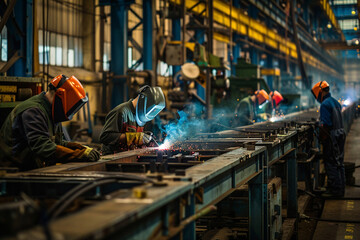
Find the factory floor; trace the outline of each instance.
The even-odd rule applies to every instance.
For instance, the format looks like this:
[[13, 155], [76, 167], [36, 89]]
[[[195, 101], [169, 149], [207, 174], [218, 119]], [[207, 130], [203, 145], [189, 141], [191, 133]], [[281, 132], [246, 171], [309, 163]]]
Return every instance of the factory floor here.
[[[360, 239], [360, 224], [355, 222], [360, 222], [360, 187], [356, 187], [346, 186], [346, 190], [344, 200], [325, 200], [323, 210], [321, 216], [322, 219], [340, 220], [337, 222], [330, 222], [318, 221], [315, 232], [313, 236], [313, 240], [352, 239]], [[354, 122], [348, 135], [346, 140], [345, 151], [345, 162], [353, 162], [356, 166], [360, 164], [360, 118], [354, 120]], [[360, 186], [360, 168], [356, 168], [353, 175], [355, 178], [355, 185]]]

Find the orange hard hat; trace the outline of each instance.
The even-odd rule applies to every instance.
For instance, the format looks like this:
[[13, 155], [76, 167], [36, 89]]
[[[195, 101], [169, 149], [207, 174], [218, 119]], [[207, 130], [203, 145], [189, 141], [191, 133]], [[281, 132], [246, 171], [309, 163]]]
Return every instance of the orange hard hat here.
[[325, 81], [321, 81], [317, 83], [313, 86], [313, 87], [311, 91], [316, 99], [320, 102], [322, 102], [322, 98], [323, 98], [322, 94], [321, 94], [323, 89], [328, 88], [329, 88], [329, 84]]
[[274, 108], [275, 107], [277, 107], [280, 103], [280, 102], [284, 100], [283, 96], [277, 91], [276, 90], [271, 92], [270, 91], [270, 96], [272, 100]]
[[83, 105], [88, 102], [88, 98], [83, 87], [78, 79], [74, 75], [69, 78], [63, 75], [59, 75], [50, 81], [49, 87], [51, 90], [55, 90], [55, 96], [52, 105], [52, 116], [55, 123], [64, 121], [71, 120], [74, 114], [78, 112]]
[[263, 90], [259, 90], [255, 91], [255, 95], [259, 104], [260, 105], [264, 103], [269, 100], [269, 96], [266, 91], [262, 89]]

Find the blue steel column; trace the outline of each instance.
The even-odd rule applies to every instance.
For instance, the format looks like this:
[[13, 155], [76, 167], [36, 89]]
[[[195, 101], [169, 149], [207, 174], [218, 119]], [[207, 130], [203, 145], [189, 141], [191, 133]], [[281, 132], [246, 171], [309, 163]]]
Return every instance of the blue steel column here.
[[[115, 76], [125, 76], [127, 69], [127, 62], [128, 58], [127, 54], [128, 44], [128, 25], [127, 27], [128, 19], [128, 5], [125, 0], [120, 0], [116, 1], [112, 1], [111, 8], [111, 69]], [[111, 103], [111, 108], [115, 107], [119, 104], [126, 101], [128, 97], [128, 90], [126, 84], [126, 77], [119, 78], [112, 79], [113, 86], [112, 90]]]
[[[267, 54], [266, 65], [266, 67], [272, 69], [274, 67], [273, 64], [273, 56], [271, 54]], [[267, 83], [270, 88], [270, 90], [274, 90], [273, 80], [274, 76], [268, 75], [267, 78]]]
[[[232, 50], [233, 50], [233, 66], [231, 66], [231, 70], [232, 72], [231, 74], [235, 76], [236, 74], [236, 70], [235, 66], [237, 63], [239, 56], [240, 58], [240, 53], [241, 49], [240, 44], [238, 41], [238, 34], [235, 32], [233, 32], [233, 43], [235, 43]], [[240, 7], [240, 1], [235, 0], [234, 2], [233, 0], [233, 7], [239, 9]]]
[[15, 27], [9, 19], [7, 24], [8, 32], [8, 60], [12, 57], [14, 53], [18, 50], [19, 54], [23, 58], [18, 59], [8, 71], [8, 75], [13, 76], [32, 76], [33, 50], [33, 17], [32, 13], [33, 9], [33, 0], [18, 0], [14, 8], [13, 13], [14, 11], [15, 20], [21, 31], [24, 35], [22, 36], [18, 35], [17, 36], [18, 32]]
[[287, 160], [287, 217], [290, 218], [296, 218], [297, 216], [298, 205], [297, 204], [297, 167], [296, 154], [296, 150], [293, 150], [291, 154], [289, 156]]
[[[195, 31], [195, 37], [196, 41], [200, 44], [203, 44], [205, 40], [205, 31], [203, 29], [199, 29]], [[196, 89], [197, 91], [197, 95], [202, 99], [205, 101], [205, 88], [200, 85], [199, 83], [195, 82]], [[204, 21], [205, 20], [200, 20], [198, 19], [202, 24]]]
[[143, 0], [143, 58], [144, 70], [152, 70], [153, 68], [153, 63], [152, 59], [153, 53], [153, 17], [152, 0]]
[[[184, 228], [183, 233], [183, 239], [190, 240], [195, 240], [196, 238], [196, 233], [195, 228], [196, 224], [195, 221], [193, 221], [190, 223]], [[192, 194], [189, 194], [188, 204], [185, 209], [185, 219], [195, 214], [195, 198], [194, 193], [190, 193]]]
[[[172, 40], [177, 41], [181, 41], [181, 23], [180, 18], [175, 18], [177, 19], [172, 19], [172, 33], [173, 37]], [[174, 75], [181, 70], [179, 69], [181, 69], [179, 65], [175, 65], [174, 67], [173, 65], [173, 75]]]
[[264, 236], [264, 204], [268, 203], [264, 199], [268, 198], [264, 194], [263, 190], [264, 180], [264, 174], [262, 170], [262, 155], [258, 155], [258, 171], [261, 171], [257, 176], [250, 180], [248, 184], [249, 188], [249, 239], [253, 240], [254, 239], [265, 239]]

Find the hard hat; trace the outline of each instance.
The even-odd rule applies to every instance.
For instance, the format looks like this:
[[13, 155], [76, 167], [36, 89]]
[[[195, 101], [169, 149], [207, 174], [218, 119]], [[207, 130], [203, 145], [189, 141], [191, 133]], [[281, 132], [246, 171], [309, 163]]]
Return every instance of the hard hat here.
[[275, 90], [275, 91], [270, 92], [270, 96], [272, 100], [273, 106], [273, 107], [277, 107], [284, 98], [283, 97], [279, 92]]
[[269, 100], [269, 96], [266, 91], [262, 89], [263, 90], [259, 90], [255, 91], [255, 95], [257, 99], [258, 104], [261, 105], [267, 101]]
[[319, 101], [321, 103], [323, 99], [323, 95], [321, 94], [323, 90], [323, 89], [328, 88], [329, 88], [329, 84], [325, 81], [321, 81], [317, 83], [313, 86], [313, 87], [311, 91], [318, 102]]
[[49, 84], [49, 88], [56, 91], [52, 105], [52, 116], [55, 123], [64, 121], [71, 120], [74, 114], [79, 111], [80, 108], [88, 101], [88, 97], [86, 96], [85, 91], [83, 87], [79, 81], [74, 75], [69, 78], [63, 75], [59, 75], [53, 79]]
[[138, 125], [140, 126], [144, 126], [146, 122], [150, 121], [156, 117], [165, 107], [165, 98], [162, 89], [159, 87], [151, 87], [147, 85], [146, 85], [140, 89], [139, 88], [138, 102], [137, 100], [136, 111], [136, 120]]

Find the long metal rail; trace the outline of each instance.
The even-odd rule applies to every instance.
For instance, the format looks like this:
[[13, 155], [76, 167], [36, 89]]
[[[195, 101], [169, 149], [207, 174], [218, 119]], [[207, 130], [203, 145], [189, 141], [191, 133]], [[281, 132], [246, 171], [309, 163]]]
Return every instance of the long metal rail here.
[[[267, 122], [240, 128], [241, 131], [232, 130], [210, 135], [211, 139], [204, 135], [179, 143], [185, 147], [180, 150], [160, 152], [157, 148], [143, 149], [105, 156], [98, 163], [72, 163], [44, 168], [22, 173], [8, 174], [0, 178], [1, 193], [0, 197], [13, 197], [21, 191], [30, 195], [48, 198], [57, 198], [73, 187], [80, 183], [92, 181], [99, 178], [115, 176], [121, 174], [108, 167], [118, 166], [121, 170], [127, 164], [140, 163], [146, 172], [151, 164], [148, 159], [155, 154], [159, 163], [166, 159], [178, 159], [179, 163], [183, 161], [192, 166], [176, 173], [127, 173], [136, 176], [152, 178], [156, 183], [141, 183], [132, 181], [120, 182], [109, 187], [98, 187], [87, 195], [94, 200], [90, 205], [46, 223], [49, 231], [44, 231], [44, 224], [17, 233], [16, 238], [46, 239], [49, 233], [56, 239], [112, 238], [117, 239], [166, 239], [174, 237], [185, 239], [196, 239], [196, 219], [216, 209], [215, 205], [246, 184], [248, 188], [248, 239], [276, 239], [281, 231], [281, 214], [273, 210], [275, 205], [268, 202], [269, 194], [268, 183], [276, 176], [280, 176], [287, 189], [286, 217], [294, 220], [295, 227], [297, 220], [297, 209], [298, 153], [306, 153], [318, 144], [315, 138], [317, 111], [313, 110], [288, 116], [276, 123]], [[308, 161], [302, 161], [310, 164], [308, 168], [301, 168], [302, 175], [311, 177], [314, 170], [318, 170], [318, 158], [313, 157]], [[349, 126], [354, 116], [352, 107], [344, 111], [345, 126]], [[193, 156], [181, 158], [181, 151]], [[141, 162], [139, 157], [144, 156]], [[254, 137], [257, 133], [260, 137]], [[191, 145], [191, 149], [185, 148]]]

